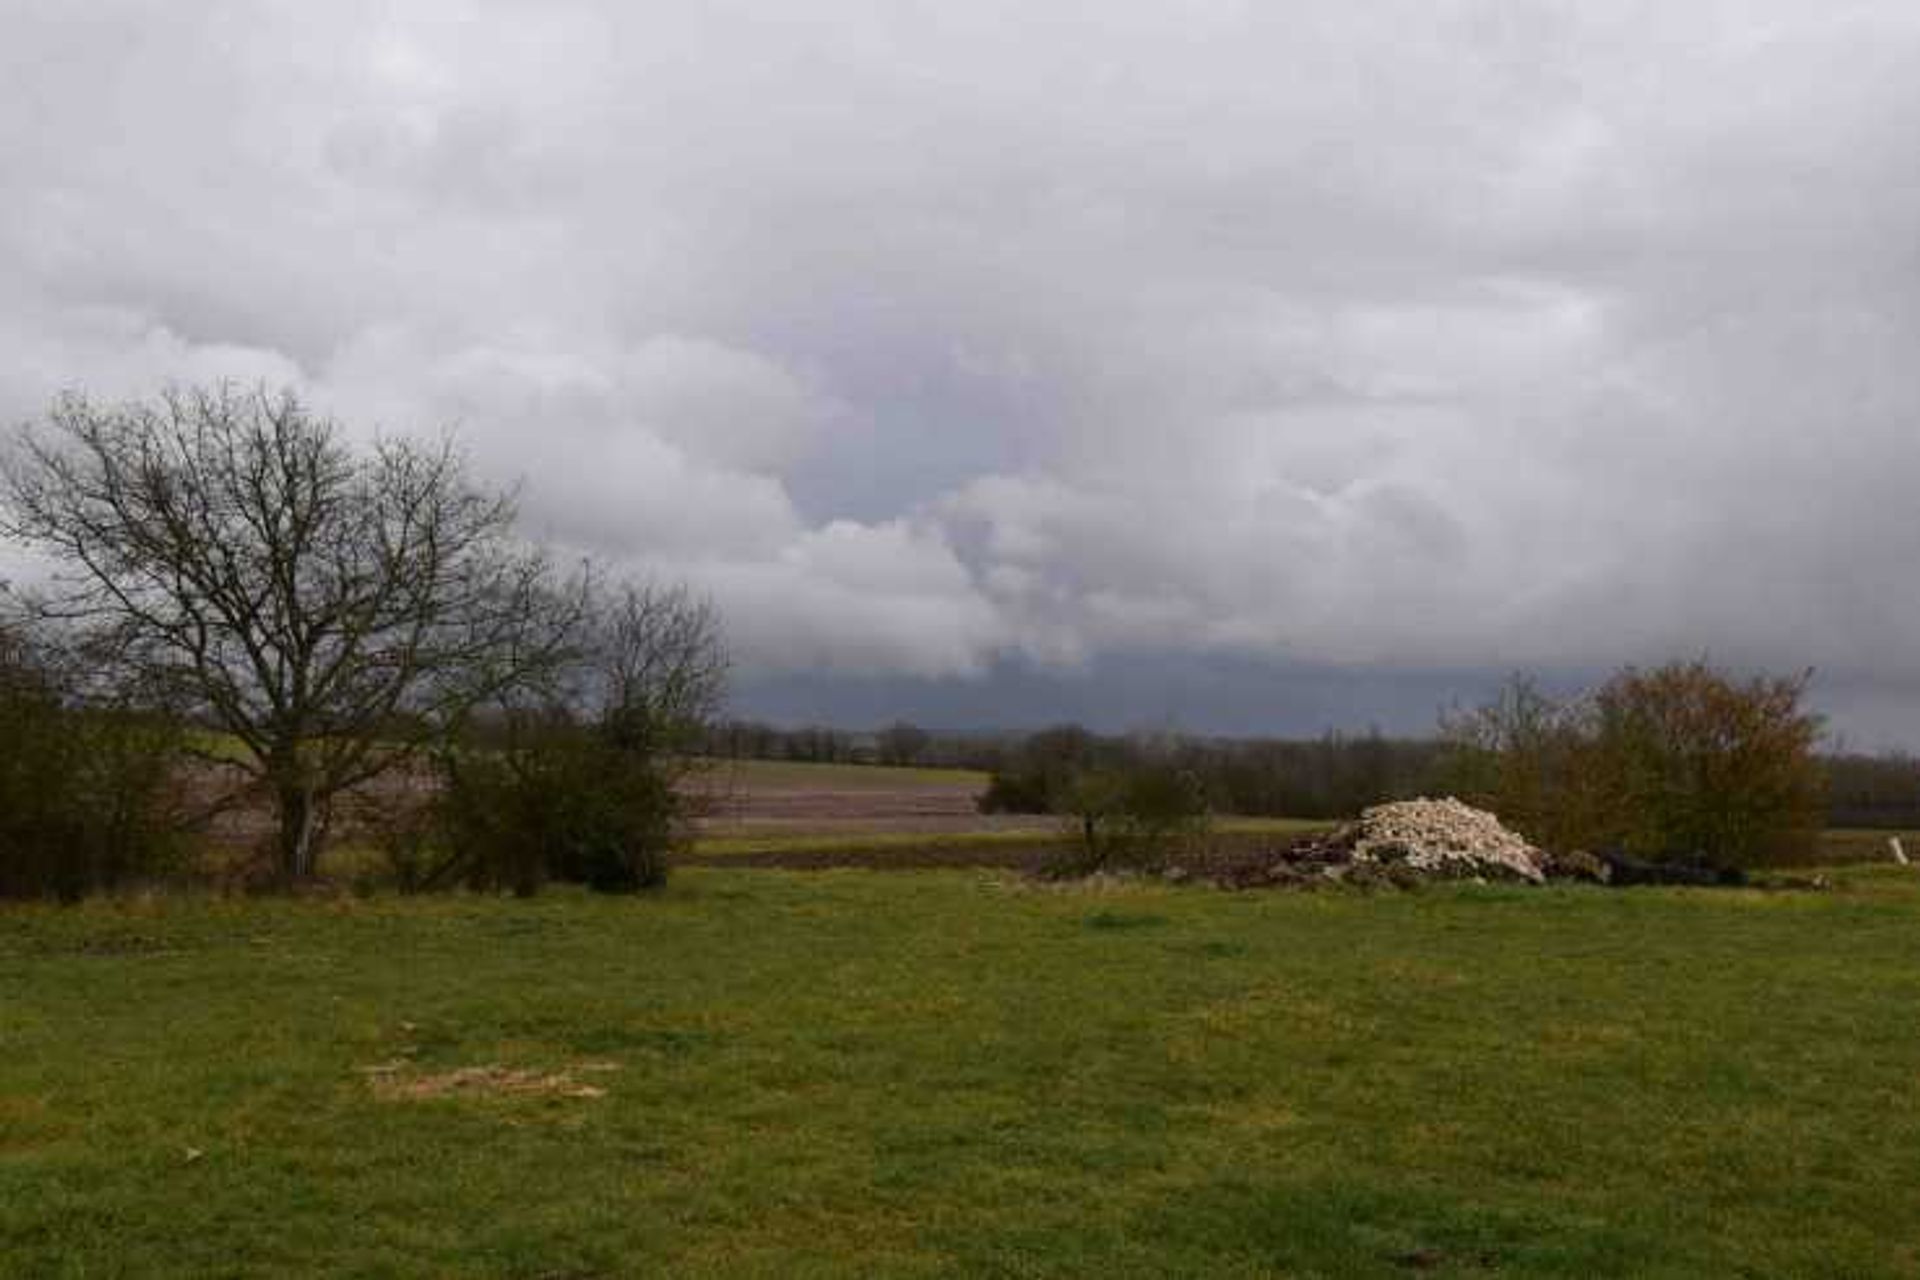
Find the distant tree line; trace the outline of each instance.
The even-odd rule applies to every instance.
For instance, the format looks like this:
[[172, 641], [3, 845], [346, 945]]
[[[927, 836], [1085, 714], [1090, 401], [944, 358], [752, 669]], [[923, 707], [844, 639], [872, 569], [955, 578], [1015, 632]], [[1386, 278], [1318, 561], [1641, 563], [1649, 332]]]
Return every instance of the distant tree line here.
[[785, 727], [758, 720], [734, 718], [716, 722], [706, 736], [704, 750], [714, 758], [971, 769], [994, 775], [984, 806], [991, 812], [1049, 812], [1073, 774], [1088, 766], [1123, 767], [1149, 759], [1170, 764], [1200, 780], [1207, 803], [1217, 812], [1335, 818], [1381, 800], [1416, 795], [1435, 774], [1434, 764], [1443, 747], [1439, 740], [1389, 737], [1376, 730], [1357, 735], [1331, 732], [1309, 739], [1245, 739], [1159, 734], [1103, 735], [1071, 722], [1028, 733], [941, 731], [899, 721], [867, 731], [814, 725]]
[[[1028, 733], [940, 731], [900, 722], [868, 732], [813, 725], [788, 728], [747, 718], [716, 722], [701, 748], [712, 757], [881, 765], [919, 765], [979, 770], [992, 775], [982, 805], [991, 812], [1053, 812], [1072, 775], [1085, 766], [1119, 766], [1146, 758], [1172, 761], [1198, 779], [1209, 806], [1217, 813], [1338, 820], [1375, 803], [1473, 789], [1474, 779], [1459, 737], [1466, 711], [1447, 712], [1441, 729], [1426, 737], [1389, 736], [1375, 729], [1358, 734], [1329, 731], [1312, 738], [1235, 738], [1188, 735], [1100, 734], [1071, 722]], [[1826, 795], [1824, 826], [1888, 829], [1920, 829], [1920, 760], [1901, 751], [1876, 754], [1845, 752], [1812, 755]], [[1494, 701], [1515, 696], [1508, 687]]]
[[1089, 769], [1124, 770], [1152, 763], [1173, 768], [1191, 777], [1214, 812], [1329, 819], [1349, 816], [1367, 805], [1420, 794], [1434, 776], [1443, 745], [1436, 740], [1389, 738], [1376, 731], [1357, 736], [1332, 733], [1306, 740], [1193, 738], [1163, 735], [1101, 736], [1076, 725], [1060, 725], [992, 749], [992, 776], [980, 804], [989, 812], [1058, 812], [1076, 777]]
[[[1302, 742], [1100, 737], [1074, 725], [1035, 733], [1006, 752], [979, 801], [984, 810], [1084, 815], [1087, 845], [1094, 845], [1093, 816], [1111, 810], [1137, 818], [1139, 809], [1185, 812], [1168, 799], [1182, 793], [1216, 811], [1315, 818], [1345, 818], [1372, 804], [1424, 794], [1452, 794], [1489, 809], [1535, 842], [1558, 850], [1603, 849], [1641, 858], [1734, 867], [1806, 855], [1826, 821], [1893, 822], [1912, 818], [1920, 795], [1909, 760], [1818, 759], [1819, 719], [1802, 708], [1807, 677], [1734, 677], [1698, 661], [1623, 670], [1588, 695], [1557, 700], [1518, 676], [1484, 706], [1447, 713], [1435, 739], [1395, 741], [1377, 733]], [[1836, 783], [1843, 800], [1827, 808]]]
[[900, 720], [871, 730], [853, 730], [810, 724], [788, 727], [753, 719], [729, 718], [714, 723], [705, 734], [704, 749], [713, 758], [733, 760], [754, 759], [798, 762], [960, 768], [991, 770], [1002, 760], [1009, 735], [998, 734], [937, 732]]
[[1850, 752], [1823, 756], [1822, 763], [1827, 781], [1827, 821], [1829, 826], [1889, 829], [1920, 829], [1920, 761], [1906, 753], [1897, 751], [1874, 755]]

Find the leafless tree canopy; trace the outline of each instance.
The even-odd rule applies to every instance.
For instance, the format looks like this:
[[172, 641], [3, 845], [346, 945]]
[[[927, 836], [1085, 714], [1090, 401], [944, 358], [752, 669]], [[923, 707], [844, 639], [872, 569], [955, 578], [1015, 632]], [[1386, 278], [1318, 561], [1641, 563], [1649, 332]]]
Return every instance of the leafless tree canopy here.
[[690, 756], [703, 743], [706, 729], [718, 715], [724, 698], [729, 662], [715, 609], [684, 586], [648, 584], [623, 586], [594, 611], [592, 633], [586, 644], [603, 703], [603, 725], [616, 746], [654, 758]]
[[74, 394], [55, 403], [46, 431], [27, 432], [7, 471], [4, 529], [61, 562], [63, 571], [40, 609], [89, 629], [115, 659], [230, 733], [248, 749], [240, 765], [271, 793], [279, 815], [281, 870], [291, 878], [311, 875], [335, 795], [395, 765], [485, 701], [552, 661], [568, 643], [578, 598], [555, 590], [547, 561], [514, 539], [512, 496], [475, 486], [449, 442], [431, 448], [392, 439], [356, 452], [332, 423], [312, 416], [290, 391], [274, 394], [223, 387], [170, 392], [157, 403], [102, 407]]

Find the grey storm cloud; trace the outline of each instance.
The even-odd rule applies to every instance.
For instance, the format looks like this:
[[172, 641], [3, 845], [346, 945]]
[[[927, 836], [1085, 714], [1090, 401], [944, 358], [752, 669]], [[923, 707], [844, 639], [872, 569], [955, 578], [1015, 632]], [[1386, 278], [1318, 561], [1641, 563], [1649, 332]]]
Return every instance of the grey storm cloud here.
[[479, 467], [527, 482], [526, 515], [542, 534], [617, 564], [691, 579], [718, 599], [749, 671], [983, 680], [1010, 661], [1066, 671], [1142, 654], [1396, 670], [1580, 669], [1703, 651], [1739, 664], [1821, 668], [1852, 707], [1920, 701], [1920, 512], [1920, 10], [1907, 1], [1573, 2], [770, 4], [8, 4], [0, 20], [0, 415], [26, 421], [66, 386], [117, 397], [218, 377], [291, 383], [358, 431], [458, 428]]

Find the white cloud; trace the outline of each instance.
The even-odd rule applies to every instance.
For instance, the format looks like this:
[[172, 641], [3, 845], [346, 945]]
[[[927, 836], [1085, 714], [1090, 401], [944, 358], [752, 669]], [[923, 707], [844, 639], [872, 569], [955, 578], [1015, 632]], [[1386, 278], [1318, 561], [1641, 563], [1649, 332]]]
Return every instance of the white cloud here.
[[1007, 639], [1000, 616], [976, 588], [972, 577], [937, 532], [898, 521], [873, 526], [838, 520], [802, 536], [774, 560], [715, 564], [698, 573], [721, 608], [739, 652], [752, 667], [763, 670], [950, 677], [981, 674], [987, 660]]
[[1412, 666], [1591, 665], [1703, 648], [1772, 666], [1828, 665], [1856, 690], [1920, 681], [1920, 606], [1907, 584], [1920, 550], [1903, 483], [1920, 469], [1920, 325], [1910, 232], [1920, 214], [1920, 11], [1902, 0], [1694, 5], [1478, 2], [901, 6], [840, 0], [807, 10], [576, 2], [529, 8], [452, 1], [397, 9], [11, 5], [0, 26], [0, 412], [17, 421], [65, 385], [121, 396], [210, 376], [297, 382], [358, 429], [460, 428], [481, 466], [528, 482], [528, 516], [545, 532], [613, 559], [683, 572], [721, 597], [754, 663], [929, 675], [977, 673], [1007, 653], [1068, 665], [1109, 653], [1166, 650]]

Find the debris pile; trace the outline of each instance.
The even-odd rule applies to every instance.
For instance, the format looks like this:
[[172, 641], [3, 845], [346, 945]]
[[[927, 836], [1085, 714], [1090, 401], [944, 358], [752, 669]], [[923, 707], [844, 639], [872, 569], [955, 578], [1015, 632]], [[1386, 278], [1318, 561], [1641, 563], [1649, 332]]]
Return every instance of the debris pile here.
[[1354, 862], [1404, 866], [1429, 877], [1515, 879], [1536, 883], [1544, 881], [1539, 851], [1502, 825], [1495, 815], [1452, 799], [1422, 799], [1378, 805], [1364, 810], [1353, 828], [1350, 846]]
[[1434, 879], [1477, 879], [1543, 883], [1546, 877], [1543, 854], [1502, 824], [1496, 816], [1453, 799], [1422, 799], [1378, 805], [1365, 810], [1357, 821], [1329, 832], [1207, 868], [1199, 873], [1229, 888], [1304, 887], [1338, 883], [1364, 887], [1409, 887]]
[[1413, 888], [1437, 880], [1501, 881], [1511, 883], [1581, 882], [1618, 887], [1648, 885], [1822, 891], [1835, 887], [1826, 876], [1801, 877], [1772, 874], [1755, 878], [1736, 867], [1714, 864], [1696, 855], [1645, 860], [1614, 849], [1549, 851], [1534, 847], [1490, 813], [1450, 797], [1388, 803], [1365, 809], [1356, 821], [1279, 845], [1213, 849], [1199, 861], [1168, 868], [1164, 875], [1171, 880], [1195, 880], [1228, 889]]
[[1598, 884], [1611, 884], [1614, 878], [1613, 862], [1607, 857], [1582, 850], [1571, 850], [1558, 852], [1543, 851], [1540, 858], [1541, 869], [1548, 879], [1584, 882]]

